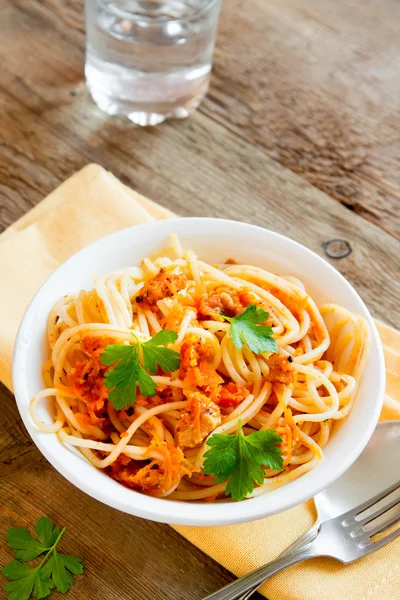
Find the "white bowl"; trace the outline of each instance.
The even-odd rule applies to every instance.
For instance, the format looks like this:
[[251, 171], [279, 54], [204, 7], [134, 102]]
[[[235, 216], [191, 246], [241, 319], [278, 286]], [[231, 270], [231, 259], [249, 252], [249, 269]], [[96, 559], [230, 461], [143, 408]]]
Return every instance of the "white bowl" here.
[[[286, 510], [312, 497], [337, 479], [357, 458], [367, 443], [377, 423], [383, 400], [385, 380], [385, 368], [380, 340], [372, 318], [362, 300], [351, 286], [333, 267], [311, 251], [290, 239], [271, 231], [238, 222], [215, 219], [192, 218], [149, 223], [123, 230], [100, 240], [82, 250], [57, 269], [39, 290], [30, 304], [21, 323], [16, 342], [13, 364], [13, 384], [20, 414], [35, 444], [54, 467], [78, 488], [105, 504], [134, 515], [160, 522], [191, 525], [225, 525], [254, 520]], [[317, 303], [335, 302], [365, 317], [372, 332], [371, 352], [354, 407], [349, 417], [342, 422], [325, 449], [323, 460], [311, 471], [300, 478], [262, 496], [239, 502], [228, 501], [211, 504], [181, 502], [150, 497], [126, 488], [87, 462], [79, 452], [62, 444], [55, 435], [38, 431], [30, 418], [28, 407], [30, 399], [44, 386], [41, 375], [41, 368], [46, 356], [46, 320], [53, 305], [62, 295], [92, 287], [92, 276], [139, 264], [142, 258], [165, 247], [170, 232], [177, 232], [184, 248], [191, 248], [204, 260], [211, 263], [221, 263], [230, 257], [239, 262], [263, 267], [278, 274], [290, 274], [299, 277]], [[49, 420], [49, 408], [43, 407], [43, 413]]]

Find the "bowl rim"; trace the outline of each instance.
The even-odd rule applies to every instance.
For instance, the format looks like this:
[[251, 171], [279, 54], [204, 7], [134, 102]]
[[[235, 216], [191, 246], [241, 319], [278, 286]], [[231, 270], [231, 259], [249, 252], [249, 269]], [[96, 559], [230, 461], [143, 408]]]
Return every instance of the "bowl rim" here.
[[[183, 217], [150, 222], [126, 228], [110, 234], [99, 239], [75, 253], [59, 266], [40, 287], [28, 306], [21, 321], [16, 338], [13, 355], [12, 368], [14, 392], [19, 412], [29, 434], [37, 447], [46, 458], [67, 480], [93, 498], [126, 513], [159, 522], [181, 525], [227, 525], [257, 520], [289, 509], [308, 500], [341, 476], [358, 457], [368, 442], [378, 421], [383, 402], [385, 386], [385, 368], [383, 350], [379, 335], [373, 319], [367, 307], [357, 292], [344, 276], [323, 258], [302, 244], [284, 235], [259, 226], [227, 219], [198, 217]], [[378, 395], [368, 423], [355, 444], [353, 450], [337, 461], [337, 468], [324, 473], [321, 484], [303, 486], [303, 491], [281, 505], [271, 508], [267, 502], [254, 502], [260, 498], [267, 498], [269, 494], [240, 502], [204, 503], [176, 501], [153, 497], [131, 490], [132, 503], [120, 501], [117, 494], [112, 496], [74, 473], [68, 466], [68, 461], [61, 460], [49, 451], [42, 438], [50, 434], [39, 431], [31, 420], [26, 408], [29, 404], [30, 398], [26, 388], [28, 384], [20, 374], [24, 372], [23, 364], [26, 357], [23, 341], [26, 331], [34, 320], [34, 315], [41, 298], [53, 281], [66, 266], [71, 264], [84, 254], [104, 245], [113, 245], [113, 241], [134, 231], [135, 235], [159, 228], [164, 229], [163, 234], [167, 235], [184, 226], [192, 226], [219, 227], [238, 227], [250, 233], [267, 234], [308, 254], [311, 259], [320, 263], [327, 272], [340, 279], [363, 309], [371, 334], [371, 347], [375, 343], [377, 354], [376, 375]], [[125, 487], [110, 478], [108, 479], [119, 487]], [[304, 475], [295, 481], [303, 481]]]

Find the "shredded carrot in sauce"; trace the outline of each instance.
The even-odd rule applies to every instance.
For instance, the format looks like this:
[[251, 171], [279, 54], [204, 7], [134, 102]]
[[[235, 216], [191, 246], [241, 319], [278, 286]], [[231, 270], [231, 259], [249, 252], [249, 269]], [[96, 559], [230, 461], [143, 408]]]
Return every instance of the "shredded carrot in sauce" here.
[[128, 487], [140, 490], [154, 496], [163, 496], [178, 484], [183, 475], [191, 476], [196, 470], [184, 456], [181, 450], [164, 442], [161, 443], [152, 441], [149, 447], [149, 453], [153, 450], [162, 455], [162, 458], [152, 459], [144, 467], [142, 463], [137, 462], [122, 454], [118, 458], [110, 467], [109, 471], [112, 477], [119, 481]]
[[184, 393], [188, 400], [188, 405], [186, 409], [182, 414], [178, 422], [176, 433], [179, 446], [189, 448], [194, 447], [203, 441], [217, 426], [221, 424], [221, 416], [219, 407], [204, 394], [198, 391], [193, 391], [185, 390]]
[[92, 337], [86, 336], [80, 342], [80, 349], [83, 353], [84, 359], [76, 362], [75, 366], [69, 372], [67, 378], [67, 386], [59, 385], [60, 388], [72, 393], [86, 405], [87, 409], [87, 414], [78, 413], [77, 418], [82, 425], [94, 425], [101, 426], [109, 421], [105, 418], [106, 408], [106, 403], [109, 391], [104, 382], [104, 376], [108, 368], [101, 364], [100, 357], [103, 351], [106, 346], [116, 341], [107, 337]]
[[180, 374], [185, 384], [189, 386], [203, 388], [207, 386], [216, 386], [224, 382], [223, 378], [216, 372], [211, 363], [213, 356], [210, 347], [195, 335], [190, 335], [182, 345], [181, 350], [181, 359]]
[[210, 394], [210, 399], [213, 401], [221, 408], [227, 409], [228, 408], [235, 408], [249, 395], [249, 391], [245, 387], [244, 385], [240, 383], [228, 382], [228, 383], [213, 389]]
[[217, 499], [217, 495], [215, 494], [210, 496], [209, 496], [203, 499], [205, 503], [213, 503]]
[[253, 300], [251, 293], [240, 291], [236, 291], [226, 288], [218, 288], [210, 292], [199, 296], [195, 299], [197, 307], [198, 315], [200, 319], [206, 319], [215, 314], [222, 314], [231, 317], [241, 314], [244, 310]]
[[167, 269], [161, 269], [158, 274], [147, 281], [136, 297], [136, 303], [145, 308], [149, 308], [150, 310], [157, 309], [156, 306], [157, 301], [174, 295], [178, 292], [186, 287], [187, 279], [185, 275], [172, 273]]
[[280, 446], [283, 454], [284, 460], [284, 468], [288, 465], [291, 459], [294, 445], [293, 433], [291, 427], [281, 419], [277, 422], [276, 432], [282, 439]]
[[269, 373], [267, 377], [267, 381], [274, 382], [284, 383], [285, 385], [289, 385], [293, 383], [294, 379], [294, 370], [291, 357], [283, 355], [277, 354], [273, 354], [268, 357], [267, 363], [269, 368]]
[[198, 367], [189, 367], [189, 368], [183, 382], [189, 386], [203, 388], [207, 386], [216, 386], [220, 384], [224, 381], [222, 377], [215, 371], [209, 363], [202, 362]]

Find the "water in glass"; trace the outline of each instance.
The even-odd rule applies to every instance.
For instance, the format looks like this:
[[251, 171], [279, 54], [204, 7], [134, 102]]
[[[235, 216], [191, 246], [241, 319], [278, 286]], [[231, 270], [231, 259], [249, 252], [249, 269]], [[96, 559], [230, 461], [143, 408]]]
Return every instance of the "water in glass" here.
[[86, 0], [86, 14], [87, 44], [85, 73], [90, 92], [100, 108], [110, 114], [124, 115], [139, 125], [154, 125], [170, 117], [185, 117], [197, 107], [207, 91], [220, 4], [220, 0]]

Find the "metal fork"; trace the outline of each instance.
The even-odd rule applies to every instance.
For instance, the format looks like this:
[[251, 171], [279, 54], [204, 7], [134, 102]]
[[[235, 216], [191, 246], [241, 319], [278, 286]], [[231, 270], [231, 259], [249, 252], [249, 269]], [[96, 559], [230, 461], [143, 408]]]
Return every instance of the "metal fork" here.
[[324, 522], [320, 525], [313, 538], [301, 548], [283, 556], [268, 564], [261, 567], [208, 596], [202, 600], [232, 600], [245, 599], [248, 592], [252, 591], [267, 579], [278, 572], [287, 567], [307, 559], [323, 556], [332, 557], [345, 564], [352, 562], [379, 549], [400, 535], [400, 528], [388, 533], [377, 541], [371, 541], [372, 537], [387, 530], [400, 521], [400, 480], [387, 489], [353, 509], [333, 519]]

